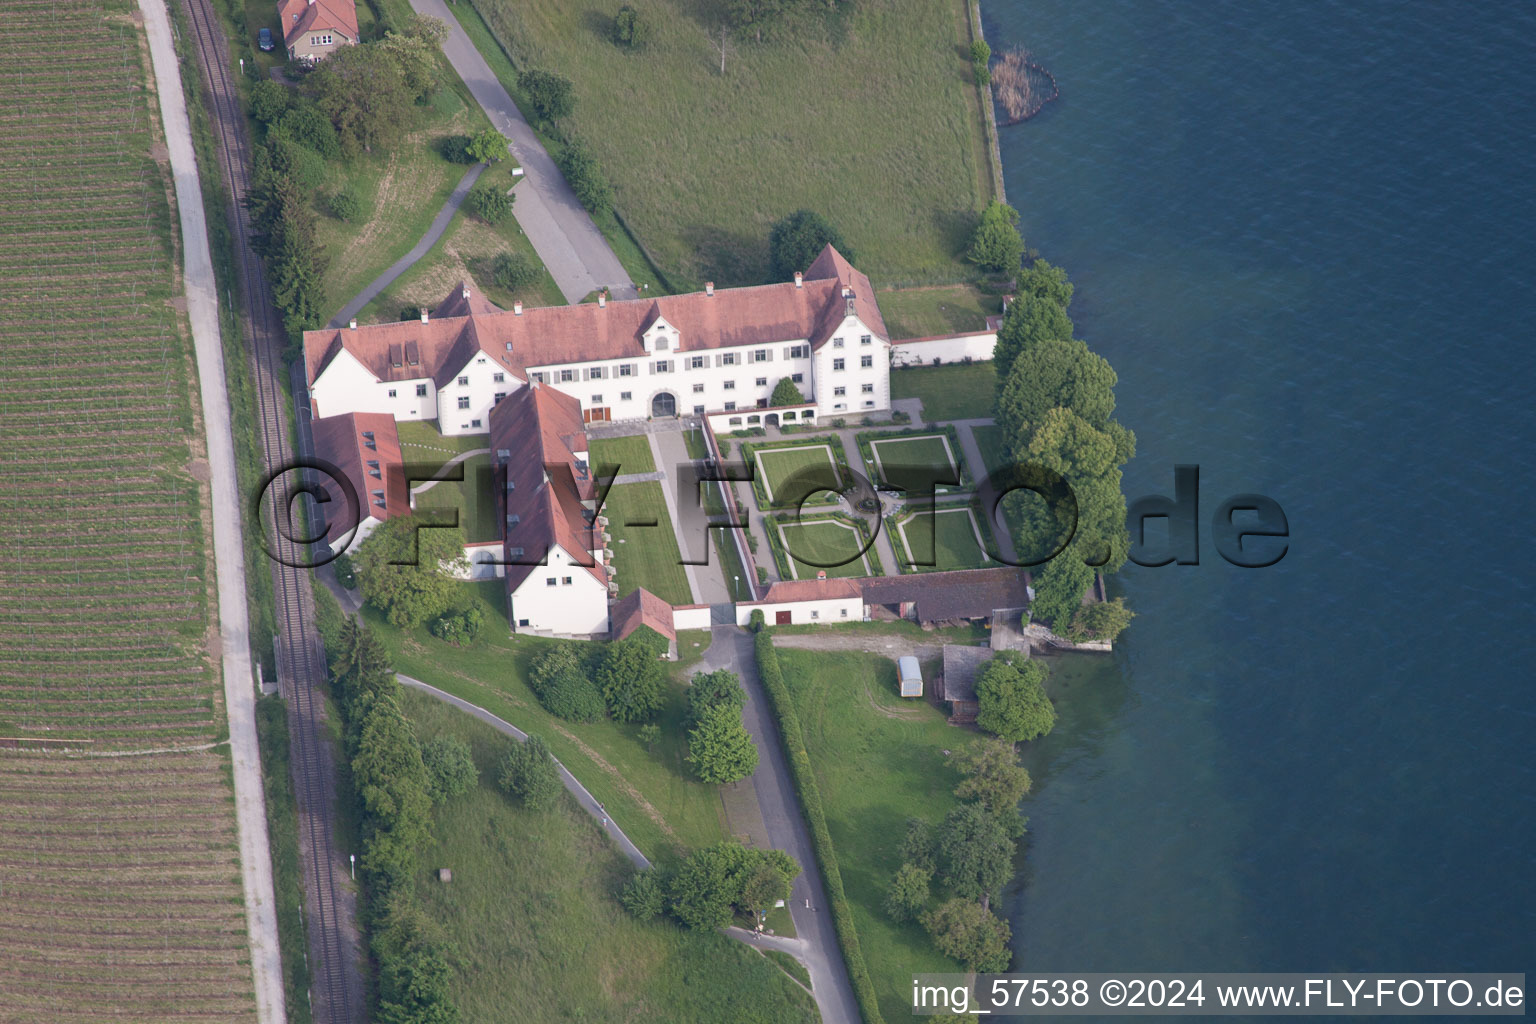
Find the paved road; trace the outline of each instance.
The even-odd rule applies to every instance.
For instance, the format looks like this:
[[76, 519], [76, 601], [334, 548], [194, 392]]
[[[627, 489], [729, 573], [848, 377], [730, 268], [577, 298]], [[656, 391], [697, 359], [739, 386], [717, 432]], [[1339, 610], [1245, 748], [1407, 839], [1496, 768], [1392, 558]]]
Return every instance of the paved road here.
[[263, 786], [255, 721], [255, 682], [251, 658], [240, 501], [237, 484], [214, 275], [210, 254], [205, 213], [178, 64], [164, 0], [141, 0], [173, 175], [183, 243], [184, 285], [197, 362], [209, 461], [222, 668], [231, 753], [241, 865], [258, 1019], [263, 1024], [284, 1024], [286, 1014]]
[[494, 126], [511, 140], [510, 150], [525, 170], [526, 180], [517, 186], [513, 214], [568, 302], [576, 302], [605, 285], [615, 298], [636, 298], [637, 291], [613, 251], [577, 199], [514, 102], [459, 25], [444, 0], [410, 0], [415, 12], [441, 19], [450, 29], [442, 50]]
[[[576, 799], [579, 805], [601, 823], [603, 828], [629, 860], [642, 870], [652, 865], [622, 830], [609, 818], [605, 809], [567, 769], [556, 760], [564, 786]], [[417, 690], [466, 712], [503, 733], [521, 742], [527, 739], [526, 733], [485, 709], [411, 677], [397, 674], [397, 678], [402, 685]]]
[[409, 252], [393, 264], [349, 302], [329, 324], [334, 328], [344, 327], [370, 302], [430, 251], [444, 233], [472, 187], [487, 165], [477, 164], [467, 171], [433, 221], [428, 230]]
[[804, 869], [795, 881], [788, 907], [802, 947], [793, 953], [806, 964], [823, 1024], [859, 1024], [861, 1019], [837, 941], [825, 892], [812, 850], [809, 829], [797, 802], [778, 731], [762, 688], [754, 656], [752, 635], [735, 626], [714, 626], [711, 645], [699, 667], [702, 672], [728, 668], [740, 676], [748, 696], [742, 719], [759, 752], [759, 764], [752, 781], [773, 848], [786, 850]]

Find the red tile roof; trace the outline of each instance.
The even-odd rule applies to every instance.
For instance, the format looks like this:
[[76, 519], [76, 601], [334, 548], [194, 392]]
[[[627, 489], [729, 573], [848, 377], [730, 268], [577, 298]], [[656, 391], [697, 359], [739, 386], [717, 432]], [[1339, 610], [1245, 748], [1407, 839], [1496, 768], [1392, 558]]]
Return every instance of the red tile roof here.
[[769, 587], [763, 599], [755, 602], [741, 602], [745, 604], [766, 604], [862, 597], [862, 591], [858, 582], [850, 578], [830, 578], [823, 580], [812, 579], [774, 582]]
[[665, 601], [641, 587], [636, 589], [614, 604], [610, 610], [612, 638], [620, 641], [642, 626], [647, 626], [671, 641], [677, 640], [673, 623], [673, 607]]
[[995, 609], [1027, 607], [1028, 574], [1017, 568], [996, 568], [913, 574], [893, 577], [871, 577], [860, 581], [865, 603], [893, 605], [912, 602], [919, 621], [933, 622], [951, 619], [988, 617]]
[[[311, 426], [315, 452], [318, 459], [334, 466], [351, 484], [357, 501], [359, 522], [371, 516], [381, 521], [410, 512], [409, 493], [402, 466], [402, 458], [395, 422], [390, 414], [351, 413], [313, 420]], [[327, 541], [332, 544], [354, 525], [343, 488], [333, 477], [326, 476], [321, 482], [330, 500], [326, 503]], [[377, 492], [383, 492], [384, 506], [379, 505]]]
[[[551, 547], [558, 545], [575, 559], [595, 561], [583, 568], [606, 586], [607, 574], [589, 553], [603, 546], [581, 503], [594, 497], [595, 489], [585, 462], [577, 463], [576, 453], [587, 449], [579, 401], [552, 388], [532, 386], [518, 389], [492, 408], [489, 425], [506, 559], [506, 583], [510, 594], [545, 560]], [[517, 517], [516, 525], [508, 525], [508, 517]]]
[[306, 32], [315, 31], [330, 31], [342, 34], [354, 44], [359, 38], [359, 30], [354, 0], [279, 0], [278, 12], [283, 28], [285, 43], [291, 47], [296, 38]]
[[[663, 297], [527, 309], [520, 314], [498, 310], [483, 300], [462, 300], [462, 288], [455, 289], [426, 324], [412, 321], [304, 333], [307, 382], [312, 383], [343, 348], [352, 354], [381, 381], [431, 377], [441, 385], [457, 373], [478, 352], [484, 352], [525, 380], [527, 367], [628, 358], [647, 358], [641, 335], [660, 315], [680, 331], [682, 353], [737, 346], [766, 345], [806, 338], [816, 348], [828, 341], [845, 316], [850, 302], [863, 323], [885, 340], [889, 338], [868, 278], [828, 245], [806, 273], [800, 288], [791, 282]], [[420, 364], [393, 356], [414, 341]]]

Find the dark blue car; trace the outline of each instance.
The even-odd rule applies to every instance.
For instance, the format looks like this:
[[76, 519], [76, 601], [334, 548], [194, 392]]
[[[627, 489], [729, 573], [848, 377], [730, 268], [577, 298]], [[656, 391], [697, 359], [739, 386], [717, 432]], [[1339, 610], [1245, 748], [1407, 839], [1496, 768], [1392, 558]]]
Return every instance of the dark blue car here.
[[261, 28], [258, 37], [258, 44], [260, 49], [264, 52], [269, 52], [273, 50], [275, 46], [270, 28]]

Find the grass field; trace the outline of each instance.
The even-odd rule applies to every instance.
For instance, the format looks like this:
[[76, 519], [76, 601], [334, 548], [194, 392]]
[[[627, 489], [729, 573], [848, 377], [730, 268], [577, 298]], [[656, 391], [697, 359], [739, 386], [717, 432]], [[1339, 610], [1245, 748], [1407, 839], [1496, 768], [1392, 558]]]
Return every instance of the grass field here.
[[831, 446], [839, 443], [836, 438], [827, 438], [808, 445], [758, 448], [753, 450], [755, 467], [770, 505], [797, 505], [805, 498], [824, 490], [835, 491], [841, 487], [841, 477]]
[[[146, 88], [148, 58], [126, 2], [46, 4], [1, 0], [0, 68], [5, 70], [5, 129], [0, 136], [0, 430], [0, 738], [0, 1017], [7, 1020], [254, 1021], [254, 1005], [227, 754], [221, 747], [119, 757], [94, 756], [135, 750], [206, 747], [227, 735], [211, 625], [200, 424], [189, 381], [196, 380], [180, 304], [169, 178], [153, 88]], [[81, 377], [78, 366], [101, 362], [103, 338], [111, 340], [111, 373]]]
[[643, 482], [613, 486], [610, 490], [601, 514], [609, 517], [607, 531], [612, 535], [613, 563], [617, 570], [614, 580], [618, 585], [618, 596], [622, 597], [641, 586], [671, 604], [692, 604], [693, 600], [660, 482]]
[[589, 458], [594, 467], [602, 465], [617, 466], [619, 475], [654, 472], [656, 468], [647, 435], [631, 436], [591, 440]]
[[876, 297], [882, 315], [892, 339], [918, 338], [984, 330], [987, 316], [1002, 313], [1001, 297], [969, 284], [956, 284], [880, 291]]
[[[666, 1021], [681, 1024], [811, 1024], [818, 1019], [810, 998], [779, 968], [750, 947], [713, 932], [690, 932], [668, 922], [639, 923], [627, 914], [614, 896], [632, 868], [589, 817], [567, 797], [553, 810], [533, 813], [513, 804], [493, 787], [496, 765], [511, 741], [466, 715], [417, 693], [406, 693], [406, 709], [422, 739], [449, 733], [469, 742], [481, 774], [481, 786], [435, 811], [437, 843], [421, 858], [426, 869], [417, 885], [425, 911], [455, 944], [463, 960], [454, 985], [454, 1001], [466, 1021], [530, 1022], [563, 1021]], [[437, 866], [452, 867], [453, 881], [445, 885], [435, 879]]]
[[803, 13], [759, 43], [749, 37], [733, 41], [721, 76], [716, 20], [694, 0], [639, 0], [636, 5], [656, 29], [654, 42], [643, 52], [625, 55], [607, 37], [616, 5], [603, 0], [476, 0], [475, 5], [519, 69], [557, 70], [575, 83], [575, 110], [566, 128], [586, 142], [615, 186], [617, 208], [675, 285], [759, 283], [768, 277], [768, 232], [773, 221], [803, 206], [819, 210], [839, 225], [858, 255], [860, 267], [882, 283], [958, 281], [974, 275], [957, 257], [992, 188], [980, 102], [962, 51], [969, 42], [964, 0], [864, 0], [843, 14]]
[[963, 479], [963, 458], [951, 445], [948, 437], [940, 434], [870, 439], [869, 443], [880, 481], [912, 493], [924, 493], [953, 480], [953, 486], [959, 486]]
[[[463, 481], [444, 480], [431, 483], [430, 487], [415, 491], [415, 506], [418, 512], [433, 509], [458, 510], [458, 523], [468, 544], [496, 541], [500, 537], [496, 518], [496, 497], [490, 455], [477, 455], [465, 460], [461, 465]], [[416, 483], [416, 488], [422, 488], [425, 483]]]
[[451, 456], [490, 446], [488, 433], [446, 435], [439, 433], [437, 420], [406, 421], [398, 420], [396, 426], [404, 459], [430, 463], [440, 456]]
[[891, 373], [891, 395], [893, 399], [920, 398], [923, 402], [923, 417], [930, 422], [943, 422], [962, 419], [991, 418], [996, 386], [996, 374], [991, 361], [896, 370]]
[[987, 553], [987, 546], [991, 539], [989, 532], [983, 529], [972, 507], [966, 505], [905, 514], [897, 520], [893, 542], [901, 559], [917, 571], [936, 571], [973, 568], [996, 564]]
[[800, 722], [821, 795], [861, 947], [887, 1021], [910, 1020], [911, 978], [914, 973], [953, 973], [962, 968], [937, 952], [919, 923], [894, 923], [882, 910], [886, 887], [900, 864], [899, 849], [908, 817], [920, 816], [936, 823], [958, 803], [952, 792], [960, 778], [945, 765], [944, 751], [965, 742], [967, 735], [947, 725], [944, 714], [925, 702], [896, 696], [895, 664], [881, 655], [783, 649], [777, 652]]
[[[502, 582], [464, 584], [468, 593], [478, 601], [488, 623], [481, 638], [466, 648], [453, 648], [431, 636], [425, 628], [406, 632], [392, 627], [371, 607], [364, 615], [390, 650], [396, 670], [429, 683], [483, 707], [515, 725], [544, 737], [554, 753], [609, 810], [612, 817], [648, 857], [657, 858], [682, 847], [706, 846], [727, 836], [722, 807], [717, 788], [695, 781], [686, 763], [686, 683], [692, 672], [683, 661], [672, 667], [673, 681], [657, 721], [662, 736], [651, 751], [638, 740], [639, 726], [603, 721], [578, 726], [551, 716], [540, 706], [526, 682], [531, 657], [550, 643], [581, 643], [510, 635], [506, 628]], [[680, 652], [685, 660], [703, 652], [680, 639]]]
[[808, 519], [800, 522], [775, 524], [785, 550], [792, 577], [797, 579], [816, 578], [818, 571], [825, 571], [829, 577], [859, 577], [879, 574], [877, 570], [871, 570], [871, 558], [864, 550], [867, 540], [862, 531], [854, 526], [835, 519]]

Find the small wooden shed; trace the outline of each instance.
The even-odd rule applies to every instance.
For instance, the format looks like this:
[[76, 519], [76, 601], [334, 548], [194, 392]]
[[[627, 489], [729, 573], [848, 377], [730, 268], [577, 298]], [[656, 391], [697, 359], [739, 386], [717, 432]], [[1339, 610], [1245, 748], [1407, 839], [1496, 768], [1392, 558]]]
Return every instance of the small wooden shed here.
[[898, 670], [899, 692], [901, 697], [923, 697], [923, 681], [918, 660], [912, 656], [901, 656], [897, 662]]

